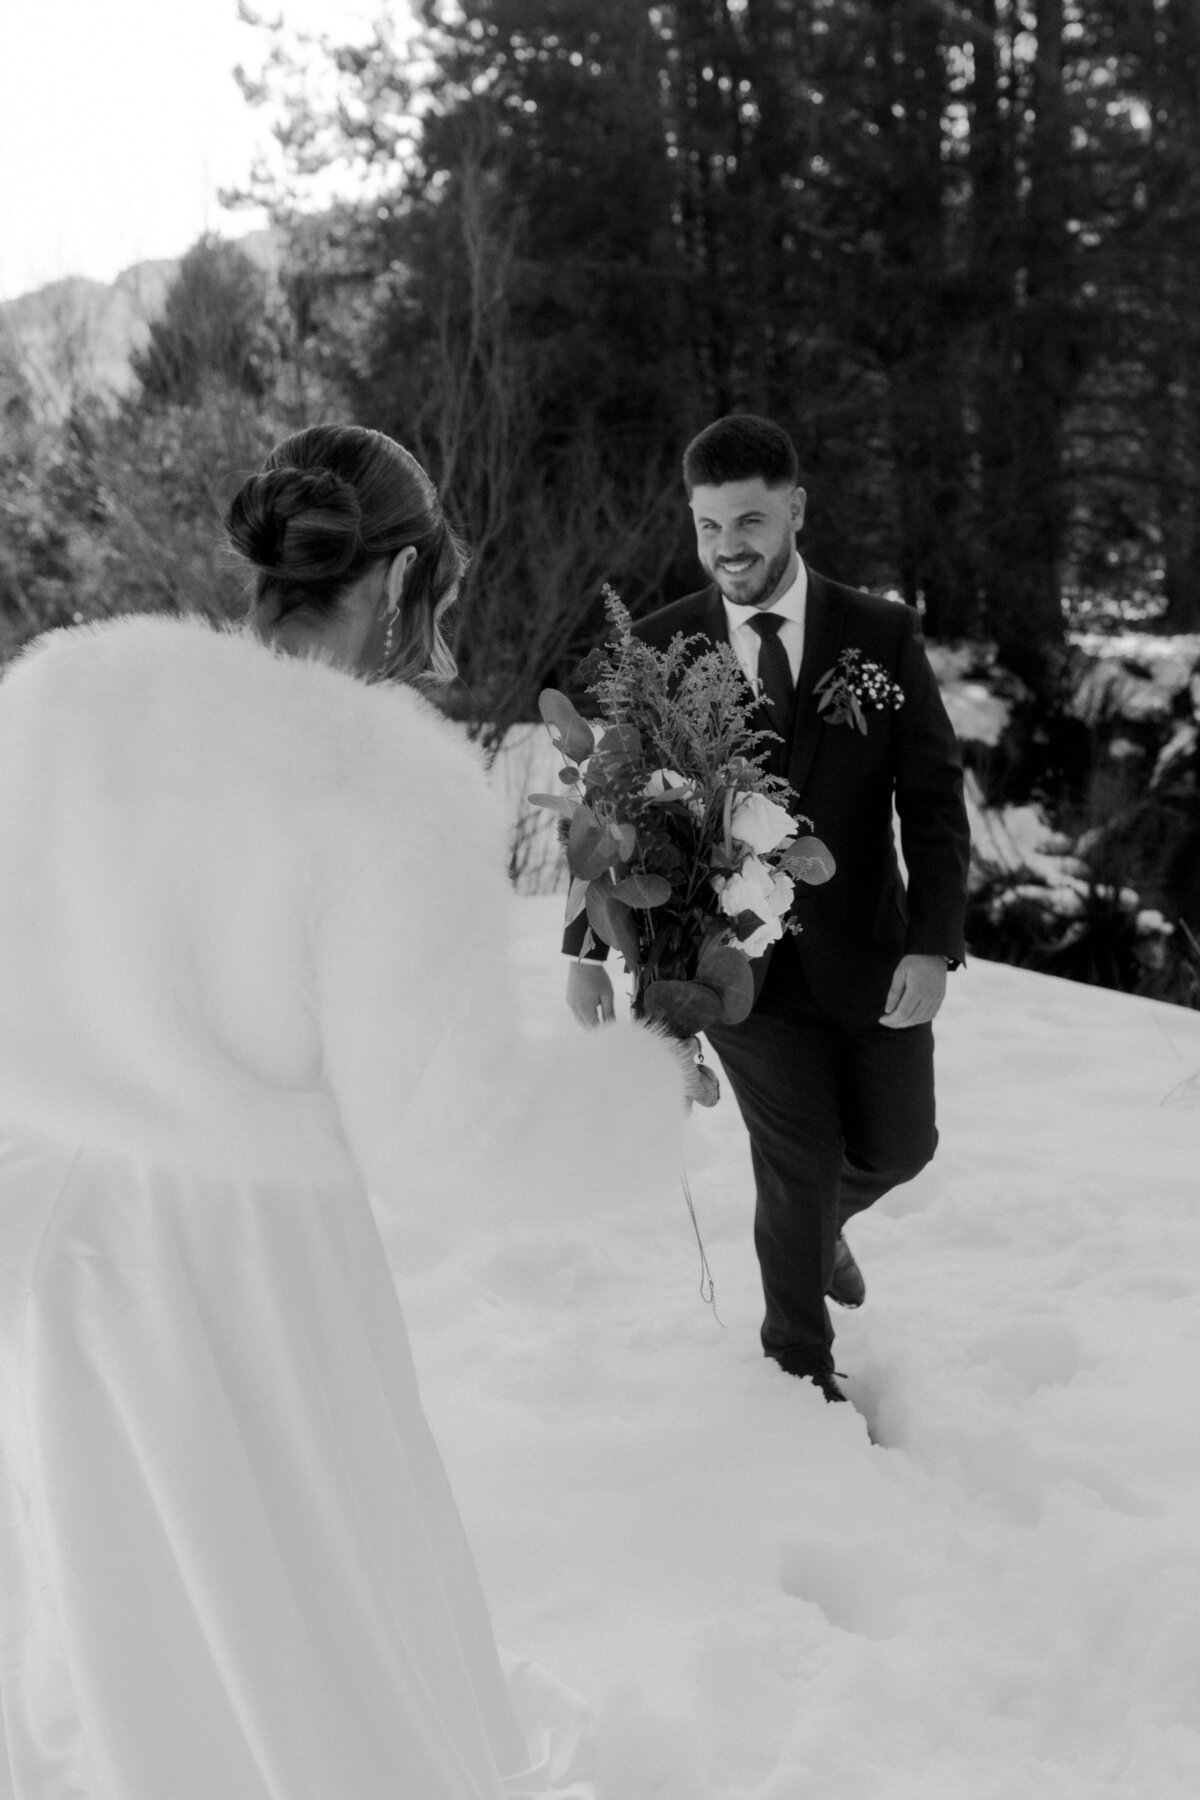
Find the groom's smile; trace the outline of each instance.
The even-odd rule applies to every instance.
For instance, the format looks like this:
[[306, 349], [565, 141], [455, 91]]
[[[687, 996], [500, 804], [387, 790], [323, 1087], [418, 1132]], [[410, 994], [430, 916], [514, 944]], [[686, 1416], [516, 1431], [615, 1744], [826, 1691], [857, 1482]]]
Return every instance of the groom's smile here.
[[729, 601], [742, 606], [767, 607], [792, 583], [796, 565], [795, 534], [803, 519], [805, 495], [800, 487], [771, 487], [759, 478], [695, 487], [690, 497], [699, 559], [705, 571]]

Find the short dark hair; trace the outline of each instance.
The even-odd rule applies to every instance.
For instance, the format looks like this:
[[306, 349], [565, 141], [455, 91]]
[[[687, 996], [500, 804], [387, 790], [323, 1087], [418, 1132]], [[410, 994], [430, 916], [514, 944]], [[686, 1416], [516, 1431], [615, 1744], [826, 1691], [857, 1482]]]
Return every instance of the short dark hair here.
[[762, 417], [748, 413], [727, 415], [706, 427], [688, 444], [683, 457], [683, 479], [689, 497], [696, 486], [716, 486], [760, 477], [769, 487], [797, 485], [800, 471], [798, 454], [790, 437], [782, 428]]

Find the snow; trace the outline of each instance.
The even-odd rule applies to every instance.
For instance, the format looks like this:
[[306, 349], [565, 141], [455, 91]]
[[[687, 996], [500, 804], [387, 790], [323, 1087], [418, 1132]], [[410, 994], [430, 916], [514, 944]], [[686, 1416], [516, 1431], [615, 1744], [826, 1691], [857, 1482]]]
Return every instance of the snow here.
[[1071, 642], [1090, 664], [1077, 689], [1072, 707], [1076, 715], [1091, 722], [1107, 713], [1117, 713], [1130, 720], [1169, 716], [1173, 701], [1187, 689], [1194, 705], [1200, 703], [1197, 666], [1200, 661], [1200, 634], [1166, 635], [1143, 631], [1110, 634], [1074, 633]]
[[1050, 825], [1040, 805], [1032, 804], [988, 807], [984, 804], [977, 775], [968, 769], [965, 776], [964, 789], [973, 854], [977, 864], [1015, 871], [1030, 870], [1050, 884], [1061, 880], [1065, 874], [1077, 875], [1083, 867], [1069, 852], [1070, 841]]
[[957, 643], [929, 643], [925, 647], [951, 721], [959, 740], [994, 746], [1000, 743], [1011, 716], [1011, 702], [994, 687], [997, 675], [993, 646], [972, 642]]
[[[866, 1307], [837, 1317], [836, 1359], [853, 1406], [832, 1406], [761, 1358], [748, 1151], [732, 1097], [689, 1121], [685, 1166], [715, 1284], [719, 1323], [698, 1295], [699, 1255], [680, 1189], [649, 1208], [615, 1192], [602, 1205], [564, 1191], [558, 1206], [480, 1191], [445, 1228], [421, 1231], [421, 1254], [398, 1274], [426, 1399], [480, 1563], [502, 1644], [532, 1657], [589, 1698], [599, 1716], [604, 1800], [1171, 1800], [1200, 1791], [1200, 1208], [1200, 1014], [976, 960], [955, 975], [937, 1028], [941, 1149], [931, 1168], [854, 1223], [849, 1234], [869, 1284]], [[561, 1006], [560, 896], [518, 902], [523, 993], [531, 1029], [544, 1030]]]

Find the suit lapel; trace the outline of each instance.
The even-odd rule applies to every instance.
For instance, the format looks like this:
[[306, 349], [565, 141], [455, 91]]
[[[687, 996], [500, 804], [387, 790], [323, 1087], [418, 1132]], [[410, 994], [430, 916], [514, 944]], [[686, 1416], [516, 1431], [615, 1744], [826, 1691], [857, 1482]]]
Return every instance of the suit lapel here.
[[813, 695], [814, 684], [832, 666], [840, 650], [844, 627], [844, 617], [823, 578], [809, 568], [808, 575], [803, 656], [797, 685], [795, 713], [788, 778], [793, 790], [799, 795], [807, 778], [823, 726]]
[[714, 583], [702, 595], [702, 616], [699, 629], [715, 643], [728, 645], [730, 641], [728, 626], [728, 618], [719, 588]]

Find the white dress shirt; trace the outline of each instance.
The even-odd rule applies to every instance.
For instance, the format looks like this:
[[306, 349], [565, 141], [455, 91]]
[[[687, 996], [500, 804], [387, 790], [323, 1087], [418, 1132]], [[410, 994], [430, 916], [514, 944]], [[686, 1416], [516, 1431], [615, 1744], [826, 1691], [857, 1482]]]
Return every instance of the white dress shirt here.
[[775, 614], [783, 619], [778, 635], [788, 657], [793, 683], [797, 680], [802, 659], [807, 595], [807, 572], [802, 559], [798, 559], [796, 578], [776, 602], [767, 608], [739, 605], [722, 596], [728, 624], [730, 642], [748, 678], [757, 687], [758, 658], [762, 640], [749, 622], [763, 611]]

